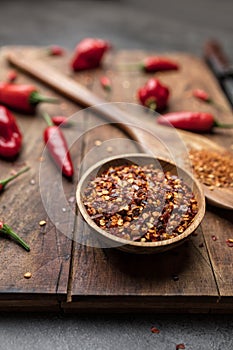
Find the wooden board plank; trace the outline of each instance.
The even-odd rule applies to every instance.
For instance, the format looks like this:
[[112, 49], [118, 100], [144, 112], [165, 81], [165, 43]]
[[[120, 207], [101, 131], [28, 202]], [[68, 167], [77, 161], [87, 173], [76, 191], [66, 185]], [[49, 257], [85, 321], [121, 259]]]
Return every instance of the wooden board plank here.
[[[26, 162], [31, 168], [29, 172], [10, 185], [1, 196], [1, 218], [16, 230], [30, 245], [31, 251], [27, 253], [14, 243], [1, 237], [0, 305], [1, 308], [17, 309], [22, 308], [30, 310], [34, 308], [49, 309], [59, 308], [61, 299], [66, 299], [70, 265], [72, 238], [72, 232], [74, 220], [66, 223], [67, 236], [57, 230], [54, 224], [50, 219], [42, 203], [40, 191], [40, 183], [42, 179], [49, 193], [51, 184], [55, 183], [60, 176], [54, 164], [50, 161], [43, 165], [44, 175], [39, 173], [43, 148], [43, 131], [46, 125], [41, 117], [39, 108], [35, 116], [27, 116], [14, 112], [24, 137], [24, 146], [19, 158], [13, 164], [0, 159], [1, 177], [6, 176], [13, 169], [17, 169]], [[60, 101], [60, 105], [44, 105], [43, 108], [53, 115], [71, 115], [80, 108], [71, 103], [67, 104], [65, 99], [57, 95]], [[44, 86], [20, 73], [16, 83], [31, 83], [36, 85], [43, 94], [55, 96], [56, 95]], [[67, 198], [75, 194], [75, 185], [63, 180], [64, 192]], [[3, 52], [1, 56], [1, 80], [4, 80], [10, 68], [6, 65]], [[61, 222], [63, 213], [58, 205], [62, 194], [58, 193], [53, 209], [61, 212]], [[71, 154], [75, 163], [80, 155], [77, 150]], [[32, 272], [32, 276], [29, 280], [24, 278], [24, 273], [28, 271]], [[44, 228], [39, 226], [39, 220], [46, 220], [47, 224]], [[85, 78], [82, 74], [81, 79], [84, 83]], [[67, 137], [69, 131], [65, 131]], [[75, 207], [75, 203], [69, 204]]]
[[[211, 232], [206, 224], [198, 230], [198, 235], [192, 238], [189, 243], [178, 250], [158, 256], [140, 257], [124, 254], [113, 249], [100, 249], [76, 245], [73, 263], [73, 269], [71, 297], [72, 303], [66, 306], [69, 310], [72, 304], [72, 309], [88, 308], [92, 309], [99, 308], [118, 308], [124, 301], [124, 297], [128, 296], [125, 308], [140, 308], [140, 302], [144, 306], [141, 296], [147, 297], [148, 307], [152, 307], [154, 302], [154, 308], [158, 309], [166, 306], [172, 309], [176, 309], [177, 303], [177, 296], [182, 296], [184, 301], [183, 307], [206, 309], [219, 309], [219, 286], [221, 286], [221, 296], [225, 295], [224, 286], [226, 282], [218, 278], [218, 267], [212, 265], [209, 247], [213, 242], [205, 238], [206, 234], [210, 236]], [[161, 80], [171, 86], [175, 86], [172, 90], [171, 109], [175, 110], [186, 109], [195, 110], [198, 104], [199, 110], [206, 110], [206, 106], [194, 100], [190, 97], [184, 98], [194, 87], [203, 87], [202, 80], [211, 85], [210, 93], [226, 106], [225, 102], [214, 79], [200, 60], [184, 55], [175, 55], [182, 67], [182, 73], [159, 74]], [[126, 72], [118, 74], [117, 68], [113, 69], [107, 74], [111, 74], [113, 83], [113, 91], [110, 97], [112, 101], [136, 102], [135, 97], [135, 91], [149, 77], [133, 72]], [[98, 160], [102, 159], [106, 154], [107, 145], [104, 141], [108, 138], [121, 137], [119, 131], [106, 129], [105, 133], [98, 130], [90, 135], [86, 140], [86, 153], [94, 144], [94, 140], [98, 138], [103, 142], [101, 151], [93, 153], [91, 161], [87, 166]], [[140, 60], [146, 53], [131, 53], [123, 52], [118, 55], [114, 62], [121, 63]], [[114, 154], [124, 153], [126, 149], [122, 144], [117, 150], [113, 143]], [[191, 66], [196, 75], [193, 83], [187, 73]], [[98, 74], [93, 87], [94, 91], [98, 94]], [[171, 277], [175, 274], [179, 275], [179, 280], [175, 282]], [[84, 231], [88, 236], [88, 228], [84, 222]], [[206, 303], [206, 295], [208, 295], [210, 303]], [[213, 112], [212, 108], [208, 106], [208, 110]], [[221, 224], [218, 231], [221, 232]], [[232, 226], [228, 225], [227, 230]]]
[[[27, 160], [33, 168], [23, 179], [19, 180], [9, 188], [4, 196], [4, 203], [1, 207], [1, 213], [33, 247], [29, 256], [11, 242], [1, 240], [4, 244], [3, 267], [1, 274], [1, 290], [0, 307], [5, 309], [7, 299], [11, 299], [11, 307], [19, 308], [25, 304], [38, 307], [39, 300], [47, 300], [48, 305], [59, 305], [59, 300], [65, 300], [68, 287], [68, 302], [61, 302], [64, 310], [84, 310], [101, 308], [107, 310], [119, 309], [123, 310], [152, 309], [163, 311], [172, 310], [208, 311], [213, 310], [233, 310], [232, 280], [231, 276], [232, 264], [232, 251], [225, 243], [225, 238], [230, 238], [232, 226], [232, 218], [229, 212], [209, 206], [205, 219], [196, 236], [179, 249], [155, 256], [144, 256], [140, 258], [111, 249], [99, 249], [73, 243], [73, 248], [70, 239], [56, 231], [53, 223], [48, 220], [39, 196], [38, 177], [39, 159], [43, 146], [41, 139], [41, 120], [36, 117], [29, 121], [28, 117], [17, 115], [25, 136], [25, 148], [17, 163]], [[188, 54], [168, 54], [180, 62], [182, 68], [180, 72], [158, 73], [157, 76], [172, 89], [169, 111], [184, 109], [214, 112], [217, 119], [226, 122], [232, 121], [231, 110], [217, 83], [202, 61]], [[141, 51], [133, 52], [114, 53], [106, 59], [103, 69], [96, 70], [89, 72], [72, 74], [73, 79], [77, 80], [107, 101], [136, 103], [136, 90], [151, 76], [135, 71], [122, 69], [121, 63], [136, 62], [149, 54]], [[64, 191], [67, 198], [74, 195], [81, 163], [84, 168], [105, 157], [124, 152], [135, 152], [137, 148], [134, 143], [128, 141], [123, 133], [111, 125], [97, 126], [70, 149], [76, 165], [76, 175], [73, 185], [64, 181]], [[46, 56], [43, 50], [27, 48], [31, 56], [40, 54], [41, 58], [67, 75], [71, 74], [68, 66], [69, 56], [55, 58]], [[190, 93], [192, 89], [197, 87], [206, 89], [219, 104], [223, 105], [227, 113], [206, 105], [193, 99]], [[88, 128], [99, 123], [100, 119], [90, 113], [80, 112], [77, 118], [77, 137], [83, 134]], [[68, 116], [81, 109], [78, 106], [59, 96], [62, 103], [57, 106], [44, 106], [52, 114], [63, 112]], [[224, 146], [232, 146], [232, 130], [220, 131], [206, 137]], [[75, 236], [80, 232], [88, 237], [88, 229], [80, 218], [72, 218], [65, 226], [68, 232], [72, 233], [74, 223], [76, 222]], [[100, 88], [99, 79], [103, 73], [111, 77], [113, 85], [112, 93], [108, 95]], [[57, 179], [56, 169], [50, 162], [47, 169], [49, 176], [46, 185], [49, 189], [51, 185], [49, 177]], [[1, 161], [1, 169], [5, 175], [14, 165]], [[41, 232], [38, 221], [45, 218], [48, 222], [45, 231]], [[23, 273], [30, 268], [33, 275], [32, 279], [24, 280]], [[43, 92], [52, 95], [56, 95], [44, 86], [36, 82]], [[21, 73], [19, 81], [33, 81]], [[71, 253], [73, 253], [70, 279], [68, 283]], [[70, 140], [73, 136], [73, 130], [65, 133]], [[15, 190], [16, 185], [24, 196], [18, 196]], [[96, 148], [95, 140], [101, 140], [102, 144]], [[218, 237], [217, 241], [211, 240], [212, 233]], [[56, 210], [60, 210], [58, 193]], [[29, 184], [31, 178], [35, 179], [36, 185]], [[173, 275], [179, 275], [178, 281], [173, 281]], [[115, 139], [124, 137], [121, 141], [116, 144]], [[143, 127], [150, 129], [150, 125], [145, 126], [142, 120]], [[74, 202], [71, 206], [75, 211]], [[156, 144], [150, 146], [155, 148]]]

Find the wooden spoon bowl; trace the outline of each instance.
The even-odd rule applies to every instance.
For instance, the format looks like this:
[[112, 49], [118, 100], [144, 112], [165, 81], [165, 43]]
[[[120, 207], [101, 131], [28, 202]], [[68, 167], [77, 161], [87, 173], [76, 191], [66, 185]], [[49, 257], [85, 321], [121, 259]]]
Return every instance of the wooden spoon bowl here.
[[[98, 236], [105, 245], [109, 247], [114, 247], [127, 252], [142, 254], [148, 254], [162, 252], [177, 246], [185, 241], [197, 228], [200, 224], [205, 214], [205, 199], [201, 185], [186, 171], [177, 166], [171, 162], [163, 158], [157, 157], [156, 158], [145, 154], [125, 154], [121, 156], [117, 156], [105, 159], [97, 163], [86, 171], [81, 178], [77, 187], [76, 197], [78, 207], [84, 219], [87, 223], [94, 234]], [[173, 238], [156, 242], [137, 242], [124, 239], [113, 235], [100, 228], [91, 218], [87, 212], [82, 199], [84, 191], [89, 181], [97, 176], [99, 176], [111, 166], [128, 165], [132, 164], [147, 165], [155, 162], [160, 166], [164, 172], [168, 171], [175, 175], [177, 175], [184, 180], [184, 181], [192, 190], [197, 200], [198, 211], [192, 222], [183, 233]]]

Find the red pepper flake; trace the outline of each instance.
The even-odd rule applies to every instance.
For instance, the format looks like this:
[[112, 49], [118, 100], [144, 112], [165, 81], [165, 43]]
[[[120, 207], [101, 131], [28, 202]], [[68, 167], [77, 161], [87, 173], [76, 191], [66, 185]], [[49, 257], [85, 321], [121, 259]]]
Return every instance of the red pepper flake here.
[[204, 246], [203, 242], [202, 244], [201, 242], [199, 245], [200, 248], [203, 248]]
[[181, 349], [185, 349], [185, 345], [182, 343], [176, 345], [176, 350]]
[[63, 56], [65, 51], [64, 50], [61, 46], [55, 45], [53, 45], [49, 47], [48, 52], [49, 50], [49, 55], [54, 56]]
[[228, 246], [229, 247], [233, 247], [233, 239], [227, 239], [226, 242]]
[[7, 80], [6, 78], [7, 82], [13, 83], [16, 79], [17, 79], [18, 75], [16, 71], [12, 70], [10, 71], [9, 71], [7, 75]]
[[160, 332], [160, 331], [157, 327], [153, 326], [151, 328], [151, 332], [154, 333], [159, 334]]
[[218, 238], [214, 235], [211, 236], [211, 237], [213, 241], [216, 241], [217, 239]]

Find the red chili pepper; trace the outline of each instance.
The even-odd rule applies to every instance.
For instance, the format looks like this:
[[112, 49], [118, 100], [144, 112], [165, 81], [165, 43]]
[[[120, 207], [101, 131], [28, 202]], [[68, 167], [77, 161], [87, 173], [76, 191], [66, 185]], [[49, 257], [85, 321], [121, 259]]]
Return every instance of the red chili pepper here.
[[140, 65], [141, 69], [142, 69], [146, 72], [150, 72], [150, 73], [154, 72], [163, 71], [177, 70], [179, 69], [179, 65], [175, 62], [170, 59], [164, 57], [154, 56], [152, 57], [148, 57], [144, 59]]
[[11, 83], [15, 82], [16, 78], [17, 80], [18, 75], [16, 71], [12, 70], [8, 72], [7, 77], [7, 82]]
[[55, 116], [51, 118], [52, 121], [55, 126], [59, 126], [66, 127], [72, 126], [73, 124], [67, 117], [63, 116]]
[[218, 109], [223, 111], [226, 109], [223, 106], [215, 102], [210, 96], [207, 92], [201, 89], [197, 89], [193, 90], [193, 96], [199, 100], [203, 101], [209, 104], [211, 104], [218, 108]]
[[205, 102], [210, 103], [211, 101], [209, 94], [205, 91], [200, 89], [196, 89], [194, 90], [193, 91], [193, 96], [200, 100], [204, 101]]
[[30, 248], [26, 242], [21, 238], [6, 224], [2, 221], [0, 221], [0, 233], [1, 233], [12, 238], [13, 239], [27, 251], [29, 252], [30, 250]]
[[12, 158], [19, 154], [20, 150], [21, 150], [22, 140], [22, 136], [13, 114], [5, 107], [4, 106], [0, 106], [0, 156], [6, 158]]
[[23, 112], [29, 114], [35, 112], [36, 105], [41, 102], [46, 102], [57, 103], [57, 99], [45, 97], [40, 95], [37, 90], [35, 86], [31, 85], [18, 84], [14, 84], [2, 82], [0, 82], [0, 103], [1, 103], [15, 110]]
[[27, 167], [25, 168], [24, 168], [15, 174], [5, 179], [1, 180], [0, 181], [0, 193], [4, 191], [5, 187], [8, 183], [12, 181], [16, 178], [22, 174], [26, 172], [31, 168]]
[[63, 175], [71, 179], [73, 175], [74, 171], [73, 170], [73, 166], [68, 148], [67, 143], [64, 136], [59, 127], [55, 126], [47, 113], [44, 113], [43, 116], [46, 121], [48, 125], [48, 126], [44, 131], [44, 141], [49, 152], [50, 153], [59, 169], [61, 169]]
[[233, 128], [233, 124], [221, 124], [216, 122], [212, 114], [201, 112], [195, 112], [183, 111], [181, 112], [174, 112], [165, 114], [157, 118], [157, 123], [164, 125], [170, 126], [174, 126], [176, 128], [192, 131], [199, 132], [210, 132], [213, 127], [229, 128]]
[[112, 84], [110, 78], [109, 78], [106, 76], [102, 76], [100, 79], [100, 83], [103, 89], [107, 91], [108, 92], [110, 92], [112, 88]]
[[54, 56], [63, 56], [65, 52], [65, 51], [61, 46], [55, 45], [53, 45], [49, 47], [48, 50], [49, 55]]
[[157, 110], [160, 111], [164, 109], [167, 105], [168, 100], [169, 96], [169, 90], [166, 86], [161, 84], [159, 80], [155, 78], [150, 78], [147, 82], [143, 87], [138, 90], [137, 95], [138, 93], [138, 98], [142, 104], [143, 105], [153, 110]]
[[106, 41], [101, 39], [87, 38], [85, 38], [76, 46], [74, 55], [71, 62], [71, 67], [72, 67], [74, 71], [78, 71], [82, 70], [95, 68], [99, 66], [103, 57], [104, 53], [110, 48], [110, 44]]

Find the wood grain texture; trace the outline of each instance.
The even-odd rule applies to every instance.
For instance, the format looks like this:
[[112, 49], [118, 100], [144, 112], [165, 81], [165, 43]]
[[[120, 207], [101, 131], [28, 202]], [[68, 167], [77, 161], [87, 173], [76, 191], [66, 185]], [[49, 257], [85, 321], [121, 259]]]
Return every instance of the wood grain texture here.
[[[146, 309], [151, 308], [157, 310], [165, 309], [174, 310], [189, 308], [195, 310], [216, 310], [221, 308], [219, 301], [221, 299], [223, 310], [224, 305], [219, 293], [219, 288], [216, 284], [216, 274], [218, 274], [218, 266], [213, 267], [208, 245], [215, 242], [206, 240], [204, 236], [212, 234], [206, 225], [204, 233], [202, 225], [197, 232], [197, 236], [192, 237], [188, 243], [176, 250], [155, 256], [145, 257], [124, 254], [113, 249], [97, 249], [76, 244], [74, 253], [71, 297], [72, 303], [63, 306], [68, 310], [81, 309], [113, 309]], [[191, 109], [195, 110], [197, 102], [190, 97], [181, 99], [188, 92], [202, 84], [202, 77], [208, 78], [217, 91], [210, 91], [217, 98], [220, 93], [218, 87], [203, 63], [199, 60], [188, 56], [176, 56], [182, 63], [182, 78], [173, 73], [172, 78], [167, 74], [160, 74], [160, 78], [176, 88], [172, 89], [171, 109]], [[107, 72], [112, 75], [113, 87], [113, 92], [108, 98], [114, 101], [122, 101], [135, 102], [135, 90], [149, 77], [135, 72], [122, 72], [118, 76], [118, 71], [113, 69]], [[129, 146], [131, 153], [135, 151], [134, 145], [117, 144], [118, 148], [114, 147], [114, 139], [120, 131], [108, 128], [105, 133], [95, 129], [86, 140], [86, 152], [94, 146], [94, 140], [98, 139], [103, 142], [99, 151], [93, 152], [91, 159], [87, 160], [89, 166], [107, 156], [107, 146], [112, 143], [113, 154], [124, 153]], [[119, 54], [114, 62], [126, 62], [139, 60], [145, 53], [134, 54], [125, 52]], [[195, 78], [195, 85], [189, 78], [187, 71], [191, 65], [200, 79]], [[89, 229], [86, 224], [82, 222], [84, 235], [88, 236]], [[93, 87], [97, 93], [98, 81], [97, 75]], [[172, 277], [177, 274], [180, 279], [175, 282]], [[200, 110], [205, 110], [206, 107], [200, 104]], [[232, 261], [228, 247], [228, 258]], [[224, 286], [224, 281], [217, 280]], [[230, 301], [227, 306], [232, 306]], [[110, 139], [107, 144], [106, 139]]]
[[[187, 243], [171, 252], [148, 257], [139, 257], [110, 249], [99, 249], [73, 243], [64, 235], [59, 234], [52, 223], [47, 219], [39, 194], [38, 179], [39, 158], [43, 147], [41, 136], [41, 121], [38, 117], [32, 118], [21, 115], [16, 115], [25, 135], [24, 150], [16, 164], [10, 164], [0, 161], [2, 174], [6, 175], [10, 170], [26, 160], [32, 166], [30, 172], [10, 186], [1, 198], [1, 215], [30, 243], [32, 251], [28, 254], [12, 242], [1, 239], [1, 300], [0, 307], [6, 309], [8, 299], [10, 309], [20, 309], [23, 304], [38, 307], [40, 299], [47, 306], [60, 306], [59, 302], [62, 298], [62, 308], [67, 311], [104, 309], [105, 310], [147, 310], [152, 309], [162, 311], [171, 310], [175, 311], [188, 310], [192, 312], [214, 310], [229, 311], [233, 309], [232, 278], [232, 249], [226, 245], [225, 240], [232, 237], [232, 212], [209, 206], [203, 223], [195, 235]], [[189, 55], [177, 53], [170, 56], [179, 61], [182, 68], [180, 72], [158, 73], [158, 77], [172, 89], [169, 111], [185, 109], [213, 112], [219, 121], [232, 122], [231, 110], [217, 83], [201, 60]], [[75, 131], [79, 135], [93, 127], [71, 150], [76, 168], [76, 176], [73, 184], [64, 182], [64, 191], [67, 197], [75, 195], [76, 183], [81, 172], [98, 161], [111, 155], [138, 151], [137, 144], [129, 141], [123, 132], [109, 124], [103, 125], [102, 119], [90, 112], [81, 112], [77, 117], [78, 125]], [[102, 69], [91, 72], [72, 74], [72, 78], [90, 89], [102, 99], [117, 102], [136, 102], [136, 90], [151, 76], [134, 71], [126, 71], [119, 67], [119, 63], [137, 62], [148, 54], [144, 52], [130, 52], [124, 51], [107, 58]], [[38, 55], [50, 65], [71, 77], [67, 64], [69, 57], [47, 57], [43, 51], [27, 47], [27, 55], [34, 57]], [[223, 105], [227, 113], [221, 111], [193, 99], [190, 93], [192, 89], [197, 87], [206, 89], [218, 103]], [[68, 116], [80, 110], [78, 106], [58, 94], [61, 104], [56, 106], [43, 105], [50, 114], [62, 113]], [[232, 144], [232, 130], [220, 131], [205, 136], [210, 140], [229, 148]], [[81, 234], [84, 238], [88, 236], [88, 227], [79, 216], [67, 224], [67, 232], [71, 233], [75, 223], [75, 237]], [[99, 77], [104, 74], [110, 76], [113, 84], [112, 93], [108, 95], [100, 88]], [[44, 93], [55, 96], [55, 92], [20, 73], [19, 82], [34, 82]], [[48, 190], [51, 185], [49, 177], [57, 176], [53, 163], [48, 163]], [[46, 230], [42, 232], [38, 224], [41, 219], [48, 220]], [[23, 279], [23, 273], [29, 270], [34, 274], [30, 280]], [[156, 143], [148, 136], [149, 143], [156, 154]], [[68, 139], [73, 137], [71, 131], [66, 131]], [[1, 73], [1, 78], [5, 78], [6, 67]], [[36, 185], [29, 184], [31, 178], [35, 179]], [[212, 234], [218, 237], [217, 242], [211, 239]], [[60, 211], [58, 194], [56, 208]], [[102, 141], [102, 145], [96, 146], [96, 140]], [[179, 279], [174, 282], [173, 275], [178, 275]]]

